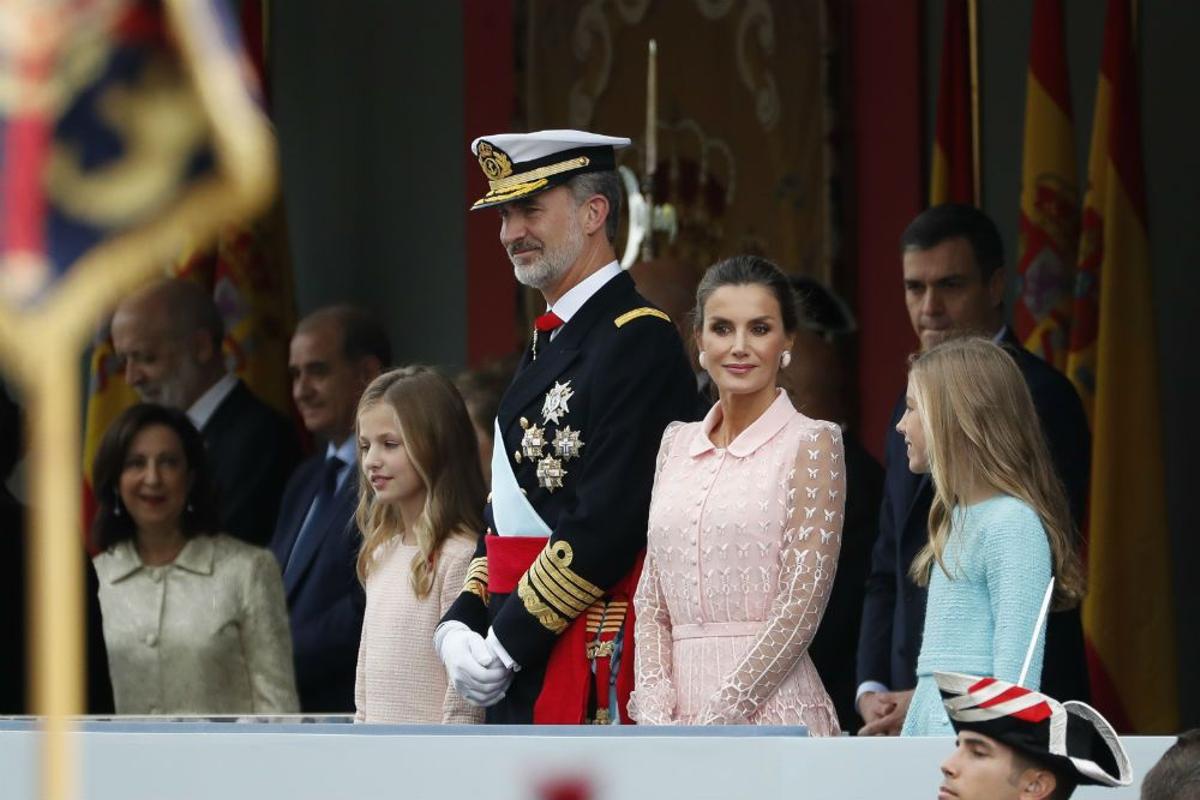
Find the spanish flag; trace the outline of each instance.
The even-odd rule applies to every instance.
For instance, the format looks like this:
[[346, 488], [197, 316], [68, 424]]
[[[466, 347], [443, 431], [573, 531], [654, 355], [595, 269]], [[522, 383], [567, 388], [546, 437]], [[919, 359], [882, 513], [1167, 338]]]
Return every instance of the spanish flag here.
[[930, 185], [930, 206], [948, 203], [975, 204], [974, 155], [971, 103], [971, 79], [970, 34], [967, 0], [947, 0], [945, 6], [935, 138], [933, 145]]
[[1089, 519], [1088, 566], [1089, 590], [1083, 610], [1095, 702], [1122, 732], [1157, 735], [1176, 732], [1179, 721], [1169, 536], [1166, 517], [1158, 368], [1135, 65], [1131, 0], [1108, 0], [1102, 60], [1096, 98], [1082, 226], [1068, 372], [1083, 398], [1094, 431]]
[[1062, 0], [1034, 0], [1025, 112], [1021, 199], [1017, 269], [1020, 286], [1014, 312], [1014, 328], [1025, 347], [1059, 369], [1065, 370], [1072, 308], [1074, 268], [1079, 231], [1079, 197], [1075, 163], [1074, 130], [1065, 50]]
[[296, 323], [292, 269], [288, 251], [282, 202], [278, 200], [264, 217], [251, 222], [230, 224], [221, 231], [214, 247], [191, 251], [179, 260], [173, 271], [176, 276], [195, 280], [212, 293], [225, 325], [224, 352], [230, 371], [242, 379], [259, 398], [287, 416], [293, 414], [288, 367], [290, 339]]

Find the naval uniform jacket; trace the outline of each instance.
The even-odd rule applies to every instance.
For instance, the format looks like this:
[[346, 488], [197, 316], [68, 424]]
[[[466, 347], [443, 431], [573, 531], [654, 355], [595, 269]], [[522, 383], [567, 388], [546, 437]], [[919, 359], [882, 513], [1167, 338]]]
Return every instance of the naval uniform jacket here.
[[[542, 567], [596, 600], [633, 568], [646, 544], [646, 530], [655, 459], [664, 428], [673, 420], [691, 420], [695, 410], [695, 382], [674, 324], [638, 294], [629, 275], [621, 272], [598, 289], [554, 336], [538, 335], [536, 359], [527, 352], [499, 406], [496, 423], [517, 484], [552, 533], [545, 550], [529, 571]], [[559, 597], [537, 590], [537, 581], [522, 579], [522, 591], [504, 594], [488, 593], [485, 535], [476, 550], [464, 588], [442, 621], [459, 621], [485, 636], [489, 626], [519, 668], [503, 701], [487, 710], [488, 723], [529, 723], [544, 677], [546, 663], [559, 635], [580, 612]], [[577, 455], [562, 458], [562, 487], [548, 488], [538, 477], [539, 457], [529, 457], [523, 448], [530, 425], [543, 429], [546, 456], [557, 455], [551, 443], [560, 435], [578, 434]], [[496, 529], [490, 499], [484, 513], [489, 535]], [[565, 412], [555, 416], [554, 400], [564, 400]], [[507, 535], [537, 535], [531, 531], [503, 531]], [[622, 658], [633, 658], [628, 646]]]

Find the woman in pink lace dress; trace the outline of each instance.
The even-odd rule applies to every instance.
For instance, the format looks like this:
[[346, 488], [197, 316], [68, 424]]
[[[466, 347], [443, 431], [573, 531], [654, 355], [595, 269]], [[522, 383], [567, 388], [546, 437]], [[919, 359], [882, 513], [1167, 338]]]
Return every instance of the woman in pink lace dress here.
[[805, 725], [814, 736], [839, 733], [835, 711], [806, 649], [819, 625], [835, 574], [843, 519], [845, 476], [839, 427], [798, 413], [775, 381], [781, 365], [790, 362], [789, 349], [797, 322], [796, 304], [786, 279], [774, 265], [758, 257], [741, 256], [718, 263], [708, 271], [697, 292], [696, 334], [701, 363], [719, 390], [720, 399], [701, 423], [672, 423], [663, 435], [650, 511], [647, 556], [635, 599], [636, 685], [629, 712], [640, 724], [724, 724]]

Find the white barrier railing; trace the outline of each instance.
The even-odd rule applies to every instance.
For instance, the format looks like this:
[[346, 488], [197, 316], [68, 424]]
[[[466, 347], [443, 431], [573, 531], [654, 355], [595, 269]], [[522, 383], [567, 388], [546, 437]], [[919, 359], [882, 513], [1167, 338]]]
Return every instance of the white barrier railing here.
[[[81, 733], [83, 800], [402, 800], [541, 800], [551, 784], [578, 786], [580, 800], [767, 800], [773, 798], [813, 800], [899, 800], [935, 798], [940, 780], [939, 765], [953, 748], [952, 739], [808, 738], [795, 729], [711, 728], [704, 729], [420, 727], [331, 724], [245, 724], [202, 722], [116, 722], [83, 722]], [[7, 800], [34, 800], [38, 733], [33, 722], [0, 722], [0, 794]], [[1120, 790], [1083, 787], [1073, 796], [1079, 800], [1137, 800], [1142, 776], [1174, 740], [1170, 737], [1130, 737], [1123, 740], [1134, 766], [1135, 785]]]

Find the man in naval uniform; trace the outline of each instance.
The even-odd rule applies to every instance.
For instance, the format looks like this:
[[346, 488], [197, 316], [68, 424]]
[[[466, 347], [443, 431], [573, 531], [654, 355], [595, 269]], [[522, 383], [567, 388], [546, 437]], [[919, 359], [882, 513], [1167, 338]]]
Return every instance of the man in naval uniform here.
[[488, 723], [542, 723], [625, 722], [625, 702], [632, 687], [632, 596], [640, 570], [657, 449], [665, 426], [673, 420], [693, 418], [695, 404], [694, 383], [679, 336], [667, 315], [644, 300], [616, 261], [614, 248], [621, 194], [614, 153], [631, 141], [572, 130], [483, 136], [471, 145], [489, 182], [489, 191], [471, 209], [498, 207], [501, 239], [520, 283], [538, 289], [548, 304], [495, 418], [491, 494], [484, 514], [488, 528], [470, 566], [463, 590], [435, 632], [435, 646], [456, 689], [469, 701], [487, 708]]

